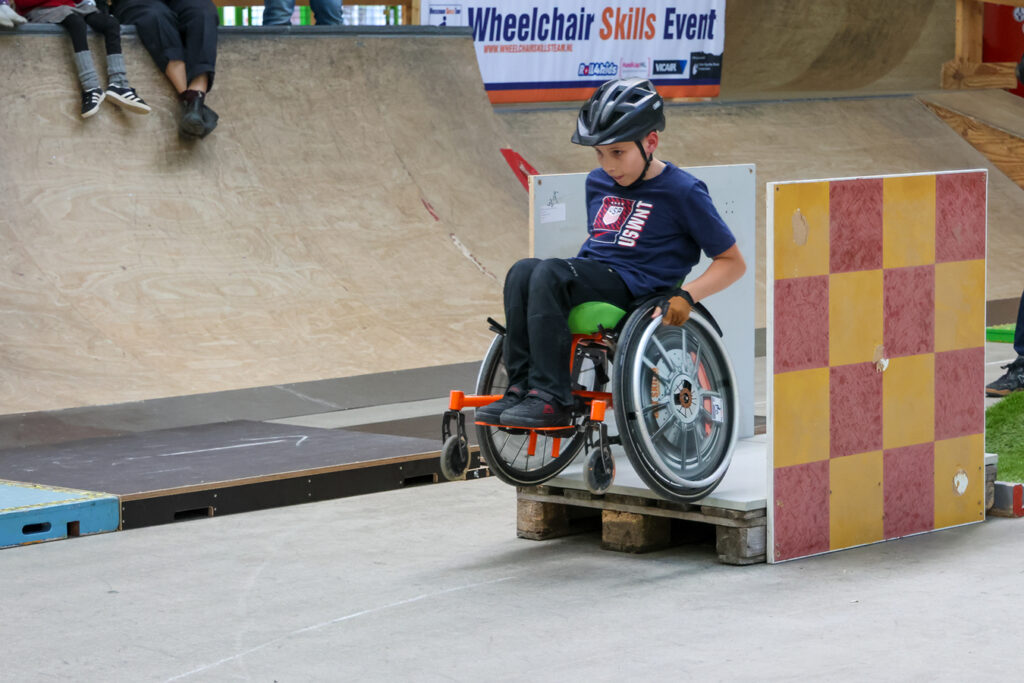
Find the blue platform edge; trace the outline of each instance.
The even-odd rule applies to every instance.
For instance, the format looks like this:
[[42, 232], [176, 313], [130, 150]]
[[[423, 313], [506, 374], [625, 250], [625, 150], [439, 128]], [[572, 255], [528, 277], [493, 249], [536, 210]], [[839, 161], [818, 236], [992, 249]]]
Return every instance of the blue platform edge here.
[[120, 523], [120, 503], [118, 498], [110, 494], [10, 481], [0, 479], [0, 548], [9, 547], [118, 530]]

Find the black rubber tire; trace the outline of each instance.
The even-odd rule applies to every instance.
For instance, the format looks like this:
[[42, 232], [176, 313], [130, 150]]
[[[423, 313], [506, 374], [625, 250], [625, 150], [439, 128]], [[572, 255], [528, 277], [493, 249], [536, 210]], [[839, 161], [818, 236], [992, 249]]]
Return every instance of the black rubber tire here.
[[[553, 445], [551, 438], [539, 432], [536, 455], [527, 457], [525, 453], [528, 436], [525, 430], [515, 434], [492, 427], [476, 425], [480, 453], [492, 472], [505, 482], [514, 485], [537, 485], [555, 476], [568, 466], [583, 447], [586, 437], [578, 428], [571, 437], [561, 439], [558, 458], [552, 458], [550, 452]], [[475, 391], [479, 395], [503, 394], [508, 385], [503, 360], [503, 335], [496, 335], [481, 365]], [[594, 389], [601, 391], [603, 386]]]
[[583, 473], [584, 482], [588, 490], [595, 495], [603, 495], [610, 487], [614, 481], [615, 473], [614, 461], [609, 447], [602, 448], [598, 447], [591, 450], [585, 459]]
[[440, 466], [442, 473], [448, 481], [460, 480], [465, 477], [469, 465], [468, 446], [457, 434], [453, 434], [443, 444], [440, 455]]
[[[638, 475], [654, 491], [668, 500], [690, 503], [704, 498], [720, 484], [726, 473], [737, 438], [739, 418], [739, 404], [736, 383], [726, 350], [713, 326], [699, 311], [694, 310], [689, 321], [681, 328], [662, 326], [660, 320], [650, 319], [655, 306], [653, 299], [632, 312], [623, 329], [613, 371], [613, 387], [616, 422], [624, 450]], [[685, 390], [674, 394], [669, 391], [670, 402], [655, 404], [651, 394], [655, 385], [661, 393], [657, 372], [644, 365], [641, 344], [650, 344], [654, 349], [658, 343], [677, 360], [688, 355], [682, 348], [666, 348], [662, 336], [670, 341], [679, 329], [679, 340], [690, 339], [704, 355], [700, 366], [708, 384], [713, 376], [718, 386], [708, 388], [696, 387], [697, 396], [706, 391], [714, 407], [712, 411], [704, 410], [705, 398], [695, 405], [687, 403], [695, 412], [688, 425], [683, 418], [682, 399], [675, 400], [691, 390], [683, 378]], [[679, 434], [683, 444], [677, 452], [666, 436], [670, 433]], [[662, 410], [668, 415], [652, 436], [649, 422], [656, 424]], [[686, 451], [686, 431], [692, 432], [693, 450]], [[702, 438], [711, 440], [704, 453], [698, 438], [698, 429]], [[698, 463], [690, 472], [686, 472], [686, 462], [695, 458]], [[721, 413], [721, 421], [705, 417], [717, 411]]]

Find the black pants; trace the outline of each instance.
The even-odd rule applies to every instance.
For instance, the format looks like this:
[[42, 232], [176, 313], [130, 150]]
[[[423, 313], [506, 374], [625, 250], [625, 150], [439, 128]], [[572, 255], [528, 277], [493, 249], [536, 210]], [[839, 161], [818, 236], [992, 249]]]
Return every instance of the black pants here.
[[212, 0], [120, 0], [115, 5], [114, 12], [122, 24], [134, 24], [140, 39], [160, 70], [165, 71], [169, 61], [185, 61], [186, 75], [188, 83], [204, 73], [210, 78], [208, 88], [212, 88], [216, 63], [218, 14]]
[[589, 259], [523, 259], [514, 264], [507, 274], [504, 289], [504, 303], [507, 330], [504, 353], [510, 384], [546, 392], [558, 403], [568, 406], [572, 403], [570, 370], [571, 334], [568, 327], [568, 314], [574, 306], [589, 301], [604, 301], [625, 309], [631, 304], [633, 297], [619, 275], [607, 265]]
[[74, 13], [70, 14], [59, 23], [69, 32], [74, 51], [77, 53], [89, 50], [87, 38], [87, 25], [104, 35], [106, 52], [108, 55], [122, 53], [120, 38], [120, 25], [115, 18], [107, 14], [99, 12], [92, 12], [85, 15]]

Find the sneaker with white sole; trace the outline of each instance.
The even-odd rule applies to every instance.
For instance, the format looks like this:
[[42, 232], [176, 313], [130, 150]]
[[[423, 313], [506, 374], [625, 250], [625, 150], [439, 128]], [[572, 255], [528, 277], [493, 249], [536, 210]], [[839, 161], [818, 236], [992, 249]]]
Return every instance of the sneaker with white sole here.
[[88, 118], [94, 115], [98, 110], [105, 97], [104, 91], [98, 87], [82, 91], [81, 118]]
[[122, 108], [133, 113], [140, 114], [150, 114], [151, 108], [136, 92], [133, 88], [110, 85], [106, 91], [106, 96], [110, 98], [113, 103]]

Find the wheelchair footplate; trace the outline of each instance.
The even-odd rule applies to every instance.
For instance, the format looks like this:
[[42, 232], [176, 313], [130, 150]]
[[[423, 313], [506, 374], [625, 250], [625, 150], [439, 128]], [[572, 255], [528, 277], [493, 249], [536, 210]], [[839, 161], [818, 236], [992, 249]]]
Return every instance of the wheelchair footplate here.
[[[588, 417], [579, 424], [538, 428], [524, 428], [476, 422], [478, 429], [490, 429], [522, 440], [519, 446], [520, 455], [528, 460], [543, 455], [553, 461], [562, 455], [563, 439], [586, 444], [588, 455], [584, 473], [588, 488], [597, 493], [603, 493], [610, 485], [615, 472], [604, 418], [606, 409], [611, 402], [610, 394], [588, 392], [580, 411]], [[441, 471], [448, 480], [464, 479], [469, 463], [469, 453], [464, 408], [480, 408], [501, 399], [503, 395], [468, 395], [460, 391], [451, 391], [448, 411], [443, 414], [442, 431]], [[539, 439], [550, 441], [550, 448], [538, 449]], [[574, 449], [567, 457], [570, 462], [579, 449]]]

